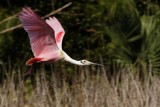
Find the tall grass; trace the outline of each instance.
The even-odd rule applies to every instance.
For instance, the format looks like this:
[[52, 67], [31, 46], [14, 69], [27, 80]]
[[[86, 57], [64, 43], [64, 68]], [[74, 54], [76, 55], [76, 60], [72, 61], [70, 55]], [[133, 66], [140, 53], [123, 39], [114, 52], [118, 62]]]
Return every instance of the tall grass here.
[[[1, 77], [5, 79], [1, 82], [0, 89], [0, 107], [160, 107], [160, 78], [156, 76], [152, 75], [147, 76], [141, 81], [138, 76], [132, 73], [132, 68], [124, 69], [119, 70], [119, 73], [115, 76], [108, 78], [107, 72], [108, 72], [105, 68], [85, 67], [77, 67], [75, 72], [68, 75], [65, 69], [62, 71], [55, 70], [52, 66], [50, 71], [46, 70], [42, 67], [35, 72], [32, 76], [25, 81], [21, 80], [21, 70], [26, 70], [18, 66], [17, 70], [9, 69], [13, 72], [10, 74], [6, 73], [6, 75]], [[0, 72], [7, 72], [7, 69], [4, 69]]]

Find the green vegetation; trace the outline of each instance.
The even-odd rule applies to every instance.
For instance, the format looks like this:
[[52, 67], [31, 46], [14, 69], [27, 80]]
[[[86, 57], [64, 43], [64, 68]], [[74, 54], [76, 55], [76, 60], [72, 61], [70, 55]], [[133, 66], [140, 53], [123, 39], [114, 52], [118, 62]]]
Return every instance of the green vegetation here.
[[[86, 58], [95, 61], [99, 62], [100, 57], [102, 57], [105, 65], [111, 67], [115, 66], [111, 63], [116, 62], [120, 63], [122, 67], [126, 67], [131, 64], [135, 66], [135, 71], [139, 71], [148, 72], [148, 68], [150, 65], [153, 72], [159, 73], [160, 55], [160, 49], [159, 45], [160, 33], [159, 31], [160, 27], [160, 5], [159, 1], [139, 0], [98, 0], [100, 1], [94, 0], [85, 1], [81, 0], [72, 2], [72, 5], [54, 15], [59, 19], [63, 26], [66, 32], [63, 43], [63, 49], [71, 56], [76, 59], [81, 59]], [[29, 41], [27, 34], [24, 30], [20, 28], [0, 34], [0, 64], [6, 64], [10, 59], [11, 63], [24, 64], [27, 59], [33, 56], [30, 48]], [[31, 1], [31, 0], [16, 3], [11, 0], [7, 0], [2, 2], [0, 9], [1, 13], [0, 31], [6, 30], [19, 24], [20, 23], [17, 17], [10, 17], [16, 15], [20, 11], [22, 7], [26, 5], [32, 7], [32, 9], [36, 10], [39, 15], [44, 16], [52, 11], [57, 9], [70, 2], [69, 0], [66, 0], [62, 2], [54, 0], [47, 2], [40, 0]], [[11, 18], [8, 20], [5, 18]]]

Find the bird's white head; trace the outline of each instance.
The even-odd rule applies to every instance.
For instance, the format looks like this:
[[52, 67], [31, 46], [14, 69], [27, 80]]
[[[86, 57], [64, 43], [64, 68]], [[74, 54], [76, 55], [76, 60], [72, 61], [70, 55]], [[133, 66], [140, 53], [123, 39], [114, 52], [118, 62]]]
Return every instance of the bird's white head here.
[[93, 65], [104, 66], [101, 64], [95, 63], [85, 60], [81, 60], [80, 62], [84, 65]]

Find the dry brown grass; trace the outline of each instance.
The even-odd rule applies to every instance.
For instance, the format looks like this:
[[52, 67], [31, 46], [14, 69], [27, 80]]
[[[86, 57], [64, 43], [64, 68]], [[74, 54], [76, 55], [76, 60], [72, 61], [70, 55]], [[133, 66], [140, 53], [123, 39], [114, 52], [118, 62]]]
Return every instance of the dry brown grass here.
[[43, 69], [40, 70], [35, 74], [33, 79], [28, 78], [25, 82], [22, 82], [20, 78], [14, 79], [15, 75], [14, 73], [6, 77], [7, 79], [4, 80], [0, 87], [0, 107], [160, 107], [160, 78], [156, 76], [152, 76], [146, 77], [141, 81], [138, 76], [132, 74], [130, 70], [122, 70], [115, 76], [109, 79], [107, 78], [106, 69], [97, 69], [96, 68], [97, 72], [88, 70], [87, 68], [82, 68], [75, 73], [71, 74], [73, 76], [69, 77], [64, 75], [60, 75], [57, 73], [55, 73], [59, 71], [52, 71], [50, 79], [46, 74], [47, 71]]

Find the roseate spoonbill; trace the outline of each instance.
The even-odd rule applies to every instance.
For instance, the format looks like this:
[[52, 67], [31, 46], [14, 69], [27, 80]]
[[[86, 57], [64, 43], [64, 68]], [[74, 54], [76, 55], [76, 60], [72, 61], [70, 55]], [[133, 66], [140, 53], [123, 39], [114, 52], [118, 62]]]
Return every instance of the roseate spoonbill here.
[[59, 22], [55, 17], [50, 17], [44, 21], [41, 17], [36, 14], [31, 8], [27, 7], [26, 7], [24, 8], [23, 8], [19, 15], [19, 18], [22, 23], [23, 26], [27, 33], [28, 33], [32, 50], [34, 54], [34, 58], [29, 59], [26, 63], [26, 65], [30, 66], [34, 64], [34, 63], [45, 62], [55, 62], [61, 59], [63, 59], [73, 64], [80, 65], [96, 65], [103, 66], [103, 65], [91, 62], [86, 60], [82, 60], [78, 61], [73, 59], [66, 54], [62, 49], [62, 40], [65, 33], [64, 29], [63, 28]]

